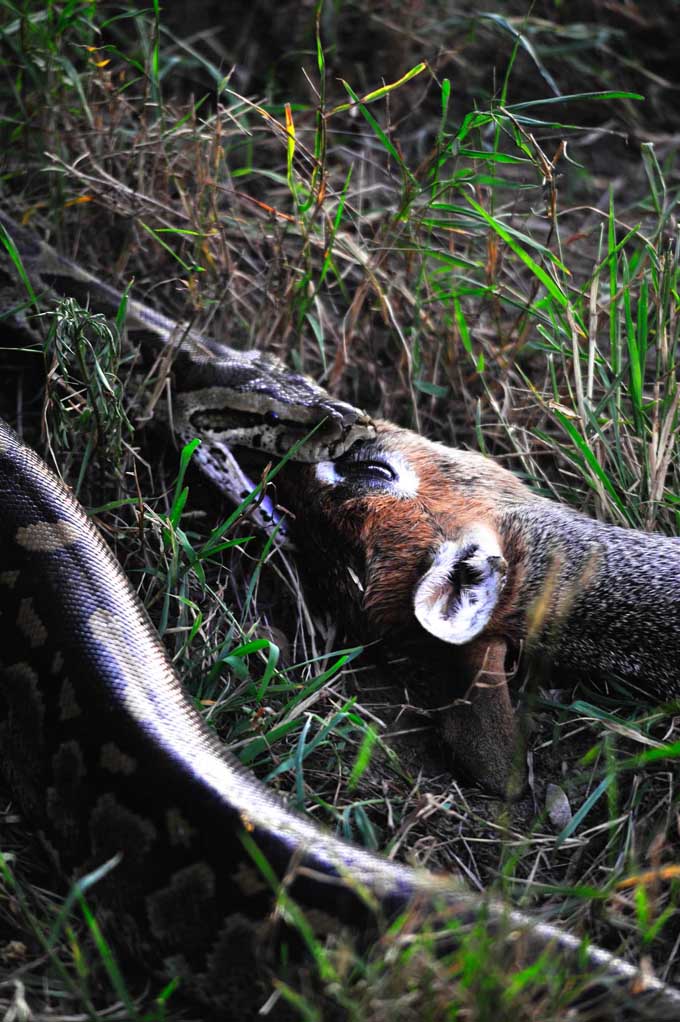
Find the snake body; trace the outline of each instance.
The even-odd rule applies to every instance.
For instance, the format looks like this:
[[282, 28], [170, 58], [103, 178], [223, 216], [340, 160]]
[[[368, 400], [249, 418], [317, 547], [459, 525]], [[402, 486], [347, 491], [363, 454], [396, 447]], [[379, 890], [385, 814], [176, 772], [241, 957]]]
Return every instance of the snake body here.
[[[282, 894], [311, 912], [322, 931], [345, 925], [357, 935], [371, 929], [375, 912], [387, 919], [413, 905], [470, 923], [483, 908], [491, 932], [503, 937], [497, 953], [528, 962], [552, 947], [564, 967], [585, 960], [600, 999], [597, 1017], [679, 1018], [680, 993], [652, 978], [642, 982], [637, 969], [597, 948], [583, 949], [578, 938], [462, 889], [459, 883], [401, 866], [335, 838], [282, 804], [226, 751], [193, 708], [147, 616], [113, 556], [69, 490], [4, 421], [0, 422], [0, 774], [47, 844], [60, 871], [70, 877], [102, 873], [94, 889], [101, 918], [128, 957], [182, 980], [184, 992], [209, 1006], [216, 1018], [251, 1018], [267, 995], [254, 979]], [[327, 418], [333, 401], [320, 389], [315, 399], [299, 408], [286, 373], [273, 369], [277, 413], [286, 407], [296, 428]], [[370, 430], [370, 424], [347, 405], [332, 420], [335, 425], [325, 457], [353, 442], [352, 429]], [[236, 355], [222, 366], [220, 401], [241, 410], [236, 396], [249, 363]], [[269, 417], [271, 431], [258, 433], [260, 445], [276, 454], [286, 430]], [[247, 413], [265, 418], [273, 408], [260, 385]], [[207, 371], [196, 350], [188, 351], [200, 374]]]

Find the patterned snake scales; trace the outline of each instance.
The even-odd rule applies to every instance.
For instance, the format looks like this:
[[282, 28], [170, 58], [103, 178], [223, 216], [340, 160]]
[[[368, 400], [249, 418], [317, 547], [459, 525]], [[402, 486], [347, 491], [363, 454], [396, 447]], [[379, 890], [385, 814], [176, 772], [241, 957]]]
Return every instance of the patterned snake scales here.
[[[99, 916], [127, 957], [182, 979], [182, 989], [221, 1018], [252, 1018], [263, 1000], [254, 979], [277, 900], [272, 876], [321, 928], [330, 931], [344, 925], [360, 935], [370, 930], [376, 914], [388, 919], [408, 906], [469, 924], [483, 911], [488, 928], [499, 936], [498, 955], [527, 962], [551, 948], [563, 968], [586, 959], [599, 1017], [680, 1018], [680, 993], [596, 947], [584, 949], [579, 939], [476, 894], [466, 893], [459, 883], [400, 865], [337, 839], [287, 807], [238, 763], [195, 712], [166, 653], [126, 577], [71, 492], [5, 422], [0, 422], [0, 775], [51, 850], [62, 874], [80, 876], [112, 861], [116, 863], [94, 887]], [[177, 394], [178, 433], [195, 436], [192, 409], [218, 404], [233, 414], [218, 432], [203, 429], [204, 468], [222, 486], [240, 487], [225, 459], [224, 446], [230, 440], [278, 454], [323, 419], [325, 424], [296, 456], [315, 460], [337, 456], [372, 429], [366, 417], [270, 358], [229, 349], [184, 330], [181, 351], [187, 359], [186, 396]], [[4, 220], [37, 292], [47, 281], [62, 294], [75, 281], [85, 284], [95, 302], [118, 299], [112, 291], [11, 221]], [[167, 345], [175, 342], [177, 325], [132, 301], [127, 314]], [[253, 854], [264, 857], [272, 874], [266, 880], [254, 864]]]

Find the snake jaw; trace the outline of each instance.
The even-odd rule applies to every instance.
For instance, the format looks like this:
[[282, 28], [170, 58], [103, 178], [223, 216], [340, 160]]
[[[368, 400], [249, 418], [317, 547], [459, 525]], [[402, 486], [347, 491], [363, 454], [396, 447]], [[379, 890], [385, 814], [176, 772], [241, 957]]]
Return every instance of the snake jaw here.
[[374, 439], [376, 435], [376, 428], [372, 419], [364, 412], [341, 401], [334, 401], [321, 407], [328, 417], [318, 428], [316, 435], [316, 443], [306, 444], [295, 456], [295, 460], [317, 463], [321, 461], [334, 460], [343, 456], [356, 444]]

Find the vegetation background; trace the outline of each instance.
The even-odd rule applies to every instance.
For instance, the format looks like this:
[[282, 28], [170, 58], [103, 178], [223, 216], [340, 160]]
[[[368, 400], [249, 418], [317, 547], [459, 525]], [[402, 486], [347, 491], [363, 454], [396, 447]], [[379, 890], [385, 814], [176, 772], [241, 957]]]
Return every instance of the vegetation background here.
[[[678, 98], [678, 2], [503, 2], [483, 6], [440, 0], [157, 4], [0, 2], [0, 6], [0, 198], [5, 208], [108, 281], [234, 345], [273, 350], [355, 404], [434, 438], [493, 454], [546, 494], [610, 522], [676, 534], [678, 530]], [[351, 839], [432, 868], [460, 871], [474, 889], [489, 890], [591, 938], [672, 982], [679, 982], [677, 739], [673, 706], [654, 708], [613, 682], [606, 693], [543, 691], [533, 710], [530, 794], [507, 806], [451, 776], [422, 693], [429, 667], [388, 648], [360, 653], [332, 620], [307, 603], [292, 559], [246, 537], [227, 504], [187, 468], [190, 500], [183, 505], [179, 455], [152, 420], [160, 395], [136, 358], [93, 314], [73, 304], [46, 311], [33, 345], [17, 340], [11, 315], [0, 354], [0, 412], [55, 461], [97, 518], [134, 581], [201, 707], [244, 761], [301, 807]], [[53, 880], [7, 795], [0, 803], [0, 1018], [175, 1018], [175, 994], [123, 978], [92, 924], [49, 892]], [[402, 930], [361, 960], [343, 946], [319, 947], [321, 989], [276, 988], [296, 1018], [319, 1019], [333, 1006], [350, 1018], [572, 1019], [581, 979], [547, 966], [508, 969], [480, 927], [457, 956], [438, 961]]]

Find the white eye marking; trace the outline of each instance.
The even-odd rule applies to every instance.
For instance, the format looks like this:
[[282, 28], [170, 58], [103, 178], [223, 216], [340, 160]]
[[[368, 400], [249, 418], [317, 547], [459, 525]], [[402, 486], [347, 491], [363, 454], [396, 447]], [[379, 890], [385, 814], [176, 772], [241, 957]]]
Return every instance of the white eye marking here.
[[[334, 487], [352, 481], [349, 472], [351, 466], [356, 466], [357, 471], [365, 463], [368, 472], [372, 463], [379, 467], [382, 463], [394, 476], [391, 480], [385, 478], [379, 479], [374, 488], [379, 492], [388, 493], [399, 498], [409, 499], [417, 495], [420, 481], [417, 472], [402, 455], [395, 452], [381, 452], [372, 460], [368, 449], [364, 457], [354, 460], [350, 458], [345, 461], [323, 461], [315, 465], [316, 480], [321, 484]], [[348, 465], [348, 475], [344, 475], [343, 468]], [[365, 490], [370, 491], [370, 483]], [[357, 486], [362, 484], [357, 480]]]
[[338, 475], [334, 461], [323, 461], [315, 464], [315, 474], [318, 482], [329, 486], [334, 486], [342, 481], [342, 477]]
[[396, 476], [394, 487], [394, 492], [399, 496], [405, 498], [413, 498], [418, 494], [420, 481], [417, 472], [403, 456], [392, 452], [389, 456], [390, 465], [395, 472]]

